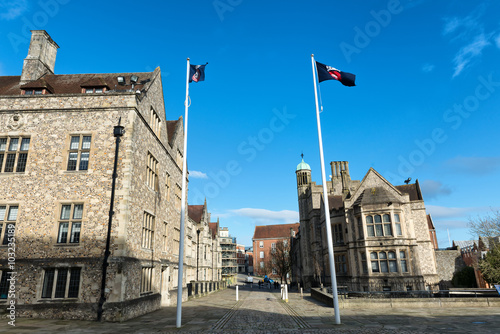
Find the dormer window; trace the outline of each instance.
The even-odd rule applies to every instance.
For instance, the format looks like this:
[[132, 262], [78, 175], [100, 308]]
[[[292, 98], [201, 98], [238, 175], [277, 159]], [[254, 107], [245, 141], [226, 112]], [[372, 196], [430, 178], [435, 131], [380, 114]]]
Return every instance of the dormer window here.
[[102, 93], [106, 91], [106, 87], [85, 87], [87, 88], [82, 88], [82, 93], [90, 94], [97, 93]]
[[24, 89], [26, 90], [22, 90], [22, 95], [43, 95], [48, 93], [49, 92], [45, 89]]

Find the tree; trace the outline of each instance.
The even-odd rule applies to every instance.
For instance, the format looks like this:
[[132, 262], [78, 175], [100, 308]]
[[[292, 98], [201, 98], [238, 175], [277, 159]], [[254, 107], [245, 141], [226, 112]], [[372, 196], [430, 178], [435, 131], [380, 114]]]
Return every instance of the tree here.
[[478, 264], [478, 268], [480, 269], [482, 274], [485, 281], [491, 284], [494, 283], [500, 283], [500, 245], [498, 244], [492, 246], [490, 251], [486, 255], [484, 259], [480, 260]]
[[463, 288], [475, 288], [477, 287], [474, 269], [475, 268], [467, 266], [454, 273], [452, 280], [452, 283], [454, 287]]
[[469, 230], [472, 235], [490, 238], [500, 236], [500, 212], [498, 209], [497, 211], [493, 211], [489, 214], [483, 217], [478, 217], [474, 219], [470, 218], [468, 224]]
[[271, 260], [272, 268], [276, 271], [277, 275], [281, 277], [281, 281], [287, 283], [287, 278], [291, 273], [291, 266], [292, 262], [290, 252], [290, 242], [287, 240], [281, 240], [276, 243], [276, 247], [271, 251]]

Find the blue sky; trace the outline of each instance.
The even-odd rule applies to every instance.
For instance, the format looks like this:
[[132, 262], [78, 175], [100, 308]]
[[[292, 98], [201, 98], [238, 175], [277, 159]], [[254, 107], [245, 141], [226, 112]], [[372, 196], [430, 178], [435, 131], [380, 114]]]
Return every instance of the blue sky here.
[[205, 196], [214, 221], [218, 216], [222, 226], [227, 226], [240, 243], [250, 246], [255, 225], [298, 222], [295, 170], [302, 152], [312, 169], [312, 180], [321, 184], [321, 178], [310, 54], [314, 53], [318, 61], [357, 75], [356, 87], [348, 88], [335, 81], [322, 82], [321, 89], [324, 111], [321, 115], [325, 161], [348, 160], [352, 179], [361, 180], [371, 166], [397, 186], [409, 176], [420, 181], [427, 210], [434, 218], [440, 247], [448, 247], [448, 229], [452, 240], [469, 239], [467, 220], [499, 208], [500, 156], [498, 151], [500, 114], [500, 3], [496, 1], [427, 1], [423, 0], [357, 1], [298, 1], [276, 2], [256, 0], [174, 1], [101, 1], [51, 0], [29, 1], [0, 0], [0, 75], [20, 75], [29, 44], [30, 29], [45, 29], [59, 45], [55, 74], [151, 71], [161, 66], [167, 119], [176, 119], [184, 113], [186, 57], [194, 64], [208, 63], [205, 82], [190, 85], [191, 106], [189, 113], [188, 165], [190, 171], [189, 204], [202, 204]]

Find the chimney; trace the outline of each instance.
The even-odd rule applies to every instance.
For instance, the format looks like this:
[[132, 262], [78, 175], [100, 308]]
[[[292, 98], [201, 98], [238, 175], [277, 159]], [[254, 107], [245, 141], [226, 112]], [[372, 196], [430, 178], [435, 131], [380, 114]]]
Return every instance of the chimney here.
[[54, 74], [54, 68], [57, 51], [59, 47], [51, 38], [45, 30], [31, 30], [32, 34], [28, 54], [24, 61], [20, 84], [22, 85], [28, 83], [28, 82], [37, 80], [46, 74]]

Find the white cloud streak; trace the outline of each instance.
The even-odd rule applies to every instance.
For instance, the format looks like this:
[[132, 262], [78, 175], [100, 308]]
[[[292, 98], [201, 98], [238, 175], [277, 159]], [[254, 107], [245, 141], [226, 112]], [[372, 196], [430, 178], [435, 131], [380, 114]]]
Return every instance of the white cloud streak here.
[[420, 184], [421, 188], [424, 199], [428, 199], [435, 198], [442, 195], [448, 195], [452, 192], [450, 188], [446, 186], [444, 186], [441, 182], [433, 180], [425, 180]]
[[254, 220], [260, 224], [264, 223], [273, 224], [290, 223], [294, 223], [299, 221], [299, 214], [297, 211], [285, 210], [277, 211], [273, 211], [265, 209], [251, 208], [240, 208], [242, 209], [231, 210], [231, 212], [238, 216], [247, 217]]
[[500, 156], [494, 157], [466, 157], [458, 156], [444, 162], [444, 166], [448, 171], [472, 175], [486, 175], [500, 170]]
[[189, 171], [189, 177], [191, 178], [208, 179], [208, 178], [207, 174], [200, 171], [198, 171], [192, 170], [194, 171]]
[[28, 8], [28, 4], [26, 0], [0, 0], [0, 19], [5, 20], [13, 20], [21, 16]]
[[483, 49], [492, 44], [487, 40], [491, 38], [491, 33], [488, 37], [484, 33], [480, 33], [482, 34], [476, 36], [472, 42], [468, 44], [461, 48], [455, 56], [453, 60], [454, 65], [454, 69], [453, 78], [459, 75], [466, 67], [470, 65], [471, 61], [482, 54]]

